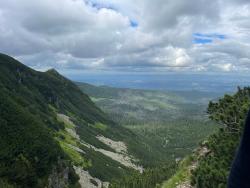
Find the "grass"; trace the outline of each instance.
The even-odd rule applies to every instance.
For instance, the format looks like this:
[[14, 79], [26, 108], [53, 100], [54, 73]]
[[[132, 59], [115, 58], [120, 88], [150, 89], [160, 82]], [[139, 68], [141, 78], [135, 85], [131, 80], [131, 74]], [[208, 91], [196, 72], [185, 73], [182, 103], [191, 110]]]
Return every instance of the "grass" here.
[[80, 166], [84, 168], [86, 168], [90, 166], [91, 166], [91, 161], [89, 161], [85, 160], [83, 156], [78, 152], [71, 148], [69, 147], [71, 146], [67, 145], [68, 144], [62, 141], [61, 141], [59, 142], [61, 147], [66, 154], [68, 154], [68, 155], [72, 161], [75, 166]]
[[[65, 153], [69, 156], [72, 161], [74, 165], [83, 167], [84, 168], [90, 167], [91, 165], [91, 161], [84, 158], [84, 156], [74, 149], [69, 146], [71, 145], [75, 147], [78, 147], [79, 143], [80, 144], [77, 139], [72, 136], [68, 132], [64, 130], [60, 130], [57, 135], [56, 139], [58, 140], [61, 147]], [[63, 122], [66, 128], [70, 129], [74, 129], [75, 125], [58, 115], [57, 118], [57, 119], [59, 122]]]
[[94, 124], [93, 127], [100, 130], [105, 131], [107, 130], [107, 125], [103, 124], [99, 122], [98, 122]]
[[62, 141], [66, 143], [74, 146], [77, 147], [78, 143], [77, 145], [77, 140], [73, 137], [66, 131], [64, 130], [60, 130], [57, 135], [57, 141], [59, 138], [59, 141]]
[[190, 168], [194, 160], [194, 156], [192, 155], [191, 155], [187, 157], [180, 162], [178, 169], [174, 176], [173, 176], [168, 180], [163, 183], [161, 187], [162, 188], [176, 188], [176, 186], [182, 183], [190, 180], [191, 175]]
[[90, 160], [85, 159], [83, 155], [74, 149], [69, 146], [71, 145], [75, 147], [79, 147], [77, 146], [81, 143], [78, 143], [77, 139], [76, 139], [70, 135], [67, 131], [62, 130], [60, 131], [59, 131], [57, 136], [56, 139], [58, 140], [61, 147], [65, 153], [69, 156], [72, 161], [74, 165], [83, 167], [84, 168], [90, 167], [92, 165]]

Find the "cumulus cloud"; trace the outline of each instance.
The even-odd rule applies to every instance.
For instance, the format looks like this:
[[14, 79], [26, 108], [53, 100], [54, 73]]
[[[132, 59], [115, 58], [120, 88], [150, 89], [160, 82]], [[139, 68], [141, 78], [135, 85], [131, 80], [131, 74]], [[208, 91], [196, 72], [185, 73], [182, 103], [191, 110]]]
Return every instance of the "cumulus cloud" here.
[[227, 63], [225, 64], [212, 64], [212, 65], [221, 70], [225, 72], [229, 72], [234, 69], [234, 67], [231, 63]]
[[41, 1], [23, 0], [10, 0], [1, 2], [0, 9], [0, 51], [15, 56], [31, 67], [41, 70], [54, 67], [63, 70], [86, 70], [133, 71], [204, 71], [220, 71], [224, 72], [241, 71], [249, 71], [250, 67], [250, 4], [248, 0], [215, 0], [209, 3], [205, 0], [178, 0], [172, 1], [158, 0], [154, 1], [148, 0], [139, 0], [135, 1], [129, 0], [45, 0]]

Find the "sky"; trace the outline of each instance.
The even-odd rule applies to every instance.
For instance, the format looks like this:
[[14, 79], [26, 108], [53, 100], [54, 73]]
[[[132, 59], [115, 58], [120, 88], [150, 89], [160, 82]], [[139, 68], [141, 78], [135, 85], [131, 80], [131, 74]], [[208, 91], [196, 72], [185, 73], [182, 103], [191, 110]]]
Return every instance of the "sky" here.
[[53, 68], [64, 74], [73, 75], [80, 75], [86, 73], [131, 73], [135, 74], [148, 73], [159, 74], [173, 72], [178, 73], [197, 73], [201, 74], [214, 73], [220, 74], [227, 73], [248, 74], [250, 67], [250, 0], [244, 0], [116, 0], [0, 0], [0, 52], [9, 54], [31, 67], [43, 71]]

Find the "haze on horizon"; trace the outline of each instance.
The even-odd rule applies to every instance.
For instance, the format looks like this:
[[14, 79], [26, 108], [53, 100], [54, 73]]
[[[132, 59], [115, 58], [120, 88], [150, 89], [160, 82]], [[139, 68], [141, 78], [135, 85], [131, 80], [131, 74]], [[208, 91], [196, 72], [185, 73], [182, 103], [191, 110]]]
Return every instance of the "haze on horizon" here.
[[146, 74], [162, 75], [172, 73], [178, 75], [194, 74], [207, 75], [226, 75], [236, 79], [241, 75], [247, 75], [250, 68], [250, 0], [215, 0], [209, 2], [205, 0], [178, 0], [172, 1], [158, 0], [154, 1], [148, 0], [122, 0], [118, 1], [112, 0], [45, 0], [41, 1], [23, 0], [9, 0], [1, 2], [0, 9], [0, 52], [9, 54], [32, 68], [43, 71], [53, 67], [61, 73], [75, 80], [83, 80], [84, 75], [129, 75], [137, 75]]

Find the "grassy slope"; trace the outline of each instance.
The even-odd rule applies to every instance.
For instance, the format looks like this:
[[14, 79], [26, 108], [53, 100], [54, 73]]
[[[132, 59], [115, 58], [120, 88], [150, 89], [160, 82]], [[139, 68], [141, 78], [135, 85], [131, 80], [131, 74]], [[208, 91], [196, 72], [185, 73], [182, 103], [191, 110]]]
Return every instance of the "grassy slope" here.
[[190, 181], [191, 177], [191, 174], [190, 169], [189, 169], [192, 164], [193, 160], [192, 156], [189, 156], [182, 160], [178, 166], [178, 168], [174, 175], [169, 179], [165, 182], [164, 182], [162, 186], [158, 186], [160, 187], [165, 188], [176, 188], [176, 186], [182, 184], [182, 183]]
[[[65, 163], [73, 158], [81, 157], [83, 161], [83, 167], [87, 168], [91, 174], [96, 175], [100, 178], [105, 180], [109, 180], [120, 177], [129, 172], [127, 168], [117, 168], [121, 165], [99, 153], [86, 149], [86, 155], [79, 155], [65, 147], [65, 143], [74, 141], [65, 131], [66, 125], [57, 119], [57, 113], [62, 113], [68, 115], [77, 126], [76, 131], [84, 141], [97, 147], [109, 150], [111, 149], [99, 141], [95, 136], [101, 134], [112, 139], [133, 142], [135, 146], [140, 143], [134, 139], [134, 134], [130, 131], [115, 124], [92, 102], [88, 96], [83, 93], [70, 81], [66, 79], [53, 70], [43, 73], [35, 71], [23, 65], [14, 59], [4, 54], [0, 54], [0, 145], [2, 146], [0, 150], [0, 183], [5, 184], [17, 184], [23, 187], [43, 187], [47, 183], [47, 179], [54, 165], [56, 165], [59, 157], [65, 161]], [[90, 160], [92, 165], [87, 165]]]

